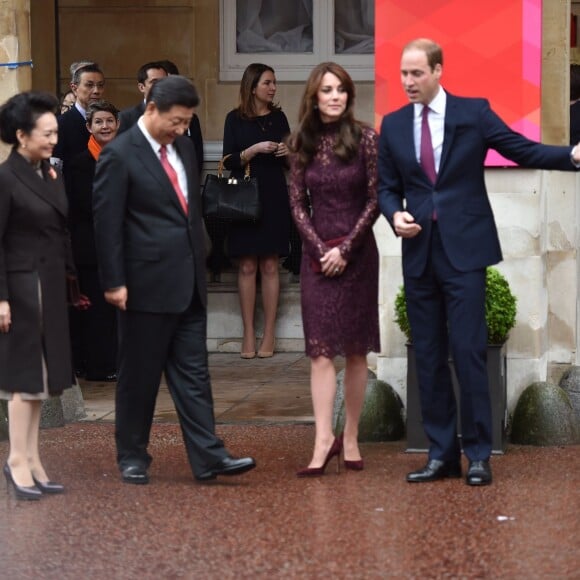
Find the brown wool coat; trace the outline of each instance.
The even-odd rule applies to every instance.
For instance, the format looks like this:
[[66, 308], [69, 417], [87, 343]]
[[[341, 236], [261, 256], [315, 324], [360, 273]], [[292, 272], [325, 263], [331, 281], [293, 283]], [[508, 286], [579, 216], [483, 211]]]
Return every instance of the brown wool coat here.
[[[43, 390], [42, 359], [43, 348], [48, 372], [48, 386], [50, 394], [60, 394], [63, 389], [71, 386], [73, 377], [70, 348], [66, 294], [66, 272], [74, 272], [68, 232], [66, 226], [67, 202], [61, 177], [52, 170], [47, 162], [42, 162], [43, 180], [19, 153], [13, 150], [8, 159], [0, 167], [0, 300], [8, 300], [10, 304], [12, 324], [10, 332], [0, 334], [0, 389], [10, 392], [37, 393]], [[39, 301], [39, 282], [41, 291], [41, 305]]]

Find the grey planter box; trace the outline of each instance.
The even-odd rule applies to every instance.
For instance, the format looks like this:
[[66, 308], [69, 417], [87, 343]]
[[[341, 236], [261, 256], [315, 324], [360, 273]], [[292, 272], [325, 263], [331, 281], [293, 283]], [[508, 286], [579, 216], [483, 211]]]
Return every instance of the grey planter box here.
[[[504, 454], [507, 443], [506, 425], [507, 421], [507, 403], [506, 386], [507, 374], [506, 349], [505, 345], [489, 345], [487, 352], [487, 364], [492, 410], [492, 452], [496, 454]], [[426, 452], [429, 446], [428, 441], [423, 429], [421, 414], [416, 368], [415, 352], [412, 344], [407, 344], [408, 365], [407, 374], [407, 452]], [[456, 398], [458, 402], [458, 417], [460, 406], [458, 391], [458, 384], [454, 369], [453, 361], [449, 360], [453, 385]], [[461, 434], [460, 418], [458, 420], [458, 434]]]

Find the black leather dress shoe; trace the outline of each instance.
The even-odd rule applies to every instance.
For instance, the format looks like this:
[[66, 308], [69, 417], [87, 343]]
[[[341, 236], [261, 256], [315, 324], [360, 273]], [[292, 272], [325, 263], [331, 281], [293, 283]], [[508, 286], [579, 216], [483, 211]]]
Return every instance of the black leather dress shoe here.
[[422, 469], [412, 472], [407, 475], [407, 482], [416, 483], [433, 481], [446, 478], [457, 478], [461, 477], [461, 465], [459, 461], [446, 461], [431, 459], [427, 463]]
[[483, 460], [481, 461], [470, 461], [466, 477], [466, 484], [474, 486], [480, 486], [492, 484], [492, 474], [490, 465], [488, 460]]
[[115, 372], [107, 374], [86, 374], [85, 379], [90, 382], [116, 382], [118, 377]]
[[125, 467], [121, 470], [122, 480], [127, 483], [136, 484], [141, 485], [149, 483], [149, 477], [146, 468], [142, 467], [138, 465], [130, 465]]
[[254, 459], [250, 457], [240, 458], [235, 458], [227, 456], [215, 465], [209, 470], [195, 477], [199, 481], [209, 481], [214, 479], [219, 475], [223, 475], [230, 476], [242, 474], [256, 467], [256, 463]]

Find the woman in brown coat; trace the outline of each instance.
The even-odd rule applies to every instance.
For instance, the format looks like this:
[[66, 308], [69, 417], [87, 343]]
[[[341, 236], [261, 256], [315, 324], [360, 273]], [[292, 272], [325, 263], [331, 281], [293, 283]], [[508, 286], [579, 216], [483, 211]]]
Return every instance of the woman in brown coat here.
[[13, 147], [8, 159], [0, 166], [0, 398], [8, 400], [10, 452], [3, 470], [9, 487], [13, 486], [18, 499], [39, 499], [43, 493], [62, 493], [63, 486], [50, 481], [40, 460], [38, 443], [41, 408], [41, 401], [51, 395], [57, 395], [72, 384], [72, 373], [66, 300], [67, 272], [73, 277], [74, 270], [66, 226], [67, 202], [61, 177], [48, 163], [57, 140], [58, 127], [54, 112], [58, 105], [57, 98], [45, 93], [29, 92], [15, 95], [0, 108], [0, 138]]

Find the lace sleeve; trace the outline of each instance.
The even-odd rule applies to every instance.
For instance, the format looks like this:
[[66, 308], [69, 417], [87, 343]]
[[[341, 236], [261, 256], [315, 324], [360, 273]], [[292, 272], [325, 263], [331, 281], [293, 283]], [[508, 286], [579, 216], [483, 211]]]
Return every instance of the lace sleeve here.
[[350, 261], [353, 250], [360, 246], [367, 235], [372, 228], [380, 213], [377, 198], [377, 183], [378, 179], [377, 164], [378, 140], [376, 132], [370, 128], [364, 128], [361, 140], [360, 147], [362, 159], [365, 167], [366, 175], [366, 187], [367, 201], [363, 210], [357, 221], [355, 226], [347, 238], [339, 247], [342, 256], [345, 260]]
[[315, 259], [321, 258], [325, 252], [325, 246], [317, 234], [312, 224], [310, 216], [310, 208], [305, 180], [305, 168], [298, 165], [297, 156], [293, 154], [290, 158], [289, 201], [292, 215], [307, 254]]

